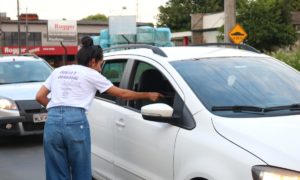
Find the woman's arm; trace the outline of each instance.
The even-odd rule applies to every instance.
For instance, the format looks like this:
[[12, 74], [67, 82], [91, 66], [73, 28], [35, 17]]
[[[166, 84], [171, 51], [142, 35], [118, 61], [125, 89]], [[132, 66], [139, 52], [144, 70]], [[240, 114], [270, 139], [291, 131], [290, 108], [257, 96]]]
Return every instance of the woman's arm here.
[[113, 86], [106, 91], [106, 92], [111, 95], [114, 96], [119, 97], [123, 99], [130, 100], [147, 99], [154, 102], [158, 100], [159, 98], [163, 97], [163, 95], [159, 93], [155, 92], [137, 92], [125, 89], [120, 88], [115, 86]]
[[39, 90], [36, 95], [36, 99], [39, 103], [45, 107], [46, 107], [49, 102], [49, 98], [48, 100], [47, 95], [51, 92], [44, 86], [42, 86]]

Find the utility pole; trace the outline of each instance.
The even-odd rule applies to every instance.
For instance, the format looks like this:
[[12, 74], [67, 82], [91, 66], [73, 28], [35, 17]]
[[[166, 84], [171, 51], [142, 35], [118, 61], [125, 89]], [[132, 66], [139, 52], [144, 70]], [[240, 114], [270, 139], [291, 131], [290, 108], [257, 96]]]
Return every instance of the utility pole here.
[[0, 14], [0, 57], [2, 54], [2, 44], [3, 46], [2, 39], [2, 33], [3, 35], [2, 26], [2, 17], [3, 19], [1, 12]]
[[224, 0], [224, 10], [225, 14], [224, 35], [224, 41], [225, 43], [229, 43], [231, 42], [229, 38], [229, 33], [232, 28], [233, 28], [236, 23], [236, 0]]
[[19, 8], [19, 0], [17, 0], [17, 15], [18, 29], [18, 44], [19, 54], [21, 54], [21, 50], [20, 37], [20, 23]]
[[26, 10], [26, 21], [25, 25], [26, 31], [26, 37], [25, 35], [26, 41], [25, 39], [26, 43], [26, 53], [28, 53], [28, 16], [27, 7]]
[[139, 22], [139, 0], [136, 0], [136, 22]]

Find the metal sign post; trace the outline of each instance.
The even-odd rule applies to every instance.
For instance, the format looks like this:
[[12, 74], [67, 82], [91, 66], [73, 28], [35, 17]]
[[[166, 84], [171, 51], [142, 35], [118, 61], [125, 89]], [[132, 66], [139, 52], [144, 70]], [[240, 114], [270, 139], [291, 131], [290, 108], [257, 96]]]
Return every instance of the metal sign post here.
[[63, 65], [66, 65], [67, 55], [67, 49], [64, 45], [62, 41], [60, 43], [64, 50], [63, 61]]
[[66, 65], [67, 59], [67, 47], [62, 43], [65, 42], [76, 42], [77, 40], [77, 21], [67, 20], [48, 20], [48, 41], [55, 41], [60, 42], [61, 45], [64, 50], [64, 55], [62, 56], [63, 60], [63, 65]]

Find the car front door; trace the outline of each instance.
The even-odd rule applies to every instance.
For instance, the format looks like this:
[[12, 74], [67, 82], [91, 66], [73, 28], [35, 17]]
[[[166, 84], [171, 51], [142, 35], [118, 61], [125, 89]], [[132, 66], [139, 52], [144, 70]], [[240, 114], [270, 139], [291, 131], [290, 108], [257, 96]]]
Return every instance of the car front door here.
[[[105, 93], [100, 94], [98, 91], [94, 100], [88, 113], [88, 117], [90, 125], [91, 132], [92, 150], [92, 166], [93, 176], [98, 179], [114, 179], [114, 135], [113, 133], [114, 121], [116, 117], [116, 113], [121, 106], [118, 103], [118, 99], [109, 95]], [[114, 61], [106, 61], [102, 69], [102, 74], [108, 79], [116, 86], [120, 86], [120, 84], [127, 61], [128, 60], [118, 60]]]
[[[147, 179], [160, 180], [173, 179], [173, 158], [175, 141], [179, 128], [175, 126], [165, 123], [161, 123], [144, 120], [141, 114], [140, 110], [142, 106], [152, 102], [147, 101], [124, 101], [123, 107], [118, 109], [118, 112], [115, 112], [117, 117], [114, 125], [115, 141], [115, 179], [126, 179], [130, 180]], [[175, 91], [168, 79], [170, 77], [162, 67], [156, 63], [149, 64], [141, 61], [135, 61], [128, 77], [128, 88], [137, 91], [158, 91], [165, 94], [166, 98], [162, 99], [162, 102], [173, 106], [174, 97]]]

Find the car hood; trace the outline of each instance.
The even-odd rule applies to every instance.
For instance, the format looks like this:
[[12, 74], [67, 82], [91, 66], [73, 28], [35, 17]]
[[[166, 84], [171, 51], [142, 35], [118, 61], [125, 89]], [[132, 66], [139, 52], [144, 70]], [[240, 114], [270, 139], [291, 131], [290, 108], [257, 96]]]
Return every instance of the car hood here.
[[36, 94], [43, 82], [36, 82], [32, 83], [22, 83], [14, 84], [0, 85], [0, 96], [3, 97], [9, 98], [13, 100], [30, 100], [35, 99]]
[[216, 116], [212, 118], [213, 123], [217, 132], [225, 138], [246, 150], [253, 154], [268, 164], [273, 166], [282, 167], [300, 172], [300, 139], [299, 141], [300, 133], [300, 115], [294, 116], [286, 116], [262, 118], [225, 118]]

